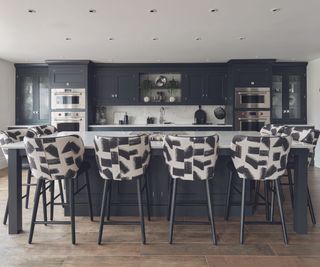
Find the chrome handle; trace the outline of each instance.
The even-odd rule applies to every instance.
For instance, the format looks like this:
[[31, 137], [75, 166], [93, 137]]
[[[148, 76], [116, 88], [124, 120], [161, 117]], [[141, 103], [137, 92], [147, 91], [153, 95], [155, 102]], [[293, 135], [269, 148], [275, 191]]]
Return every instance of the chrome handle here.
[[68, 87], [70, 85], [68, 81], [66, 84]]
[[82, 94], [83, 93], [78, 93], [68, 92], [70, 93], [66, 92], [57, 92], [53, 94], [56, 96], [81, 96]]
[[256, 83], [253, 81], [252, 80], [250, 84], [253, 85]]
[[239, 95], [244, 95], [242, 94], [249, 95], [263, 95], [261, 94], [265, 95], [269, 93], [265, 92], [238, 92]]
[[117, 94], [115, 94], [115, 98], [117, 98]]
[[111, 97], [114, 98], [114, 94], [112, 94]]

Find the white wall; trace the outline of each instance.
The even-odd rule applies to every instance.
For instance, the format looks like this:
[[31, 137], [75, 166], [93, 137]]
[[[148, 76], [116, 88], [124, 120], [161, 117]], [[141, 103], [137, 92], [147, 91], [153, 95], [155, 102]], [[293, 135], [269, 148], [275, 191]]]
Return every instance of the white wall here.
[[[320, 129], [320, 58], [308, 63], [307, 72], [307, 103], [308, 111], [307, 109], [308, 120], [308, 124], [313, 124], [318, 129]], [[315, 161], [315, 165], [320, 168], [320, 144], [318, 143], [316, 150]]]
[[[8, 125], [13, 125], [15, 121], [15, 71], [14, 64], [10, 62], [0, 59], [0, 130], [6, 130]], [[0, 169], [6, 166], [6, 162], [1, 151], [0, 154]]]

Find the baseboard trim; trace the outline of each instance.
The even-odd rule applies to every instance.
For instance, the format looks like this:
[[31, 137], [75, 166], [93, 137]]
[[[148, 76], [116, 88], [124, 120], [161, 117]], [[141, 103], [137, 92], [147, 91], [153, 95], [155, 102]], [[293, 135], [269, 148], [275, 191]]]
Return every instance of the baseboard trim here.
[[7, 162], [5, 158], [0, 158], [0, 169], [3, 169], [7, 167]]

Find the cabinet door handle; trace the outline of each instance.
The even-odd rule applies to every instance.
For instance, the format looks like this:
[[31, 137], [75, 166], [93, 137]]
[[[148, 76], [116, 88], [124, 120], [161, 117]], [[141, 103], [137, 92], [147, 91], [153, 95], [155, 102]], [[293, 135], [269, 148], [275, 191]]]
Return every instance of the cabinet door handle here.
[[115, 94], [115, 98], [117, 98], [117, 94]]
[[114, 94], [112, 94], [111, 97], [114, 98]]
[[68, 81], [66, 84], [68, 87], [70, 85]]
[[251, 81], [251, 85], [254, 85], [256, 83], [253, 81]]

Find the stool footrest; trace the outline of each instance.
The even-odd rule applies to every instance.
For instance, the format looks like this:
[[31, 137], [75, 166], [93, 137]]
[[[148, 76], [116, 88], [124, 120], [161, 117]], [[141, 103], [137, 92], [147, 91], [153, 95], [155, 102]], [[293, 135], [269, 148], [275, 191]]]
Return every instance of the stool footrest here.
[[59, 224], [64, 225], [71, 224], [71, 222], [69, 221], [35, 221], [35, 224]]
[[134, 221], [104, 221], [104, 225], [140, 225], [140, 222]]
[[174, 223], [178, 225], [189, 225], [187, 224], [192, 225], [207, 225], [211, 224], [209, 222], [201, 221], [175, 221]]
[[281, 222], [277, 221], [272, 222], [268, 221], [270, 222], [266, 221], [246, 221], [243, 223], [248, 224], [264, 224], [277, 225], [281, 225]]

